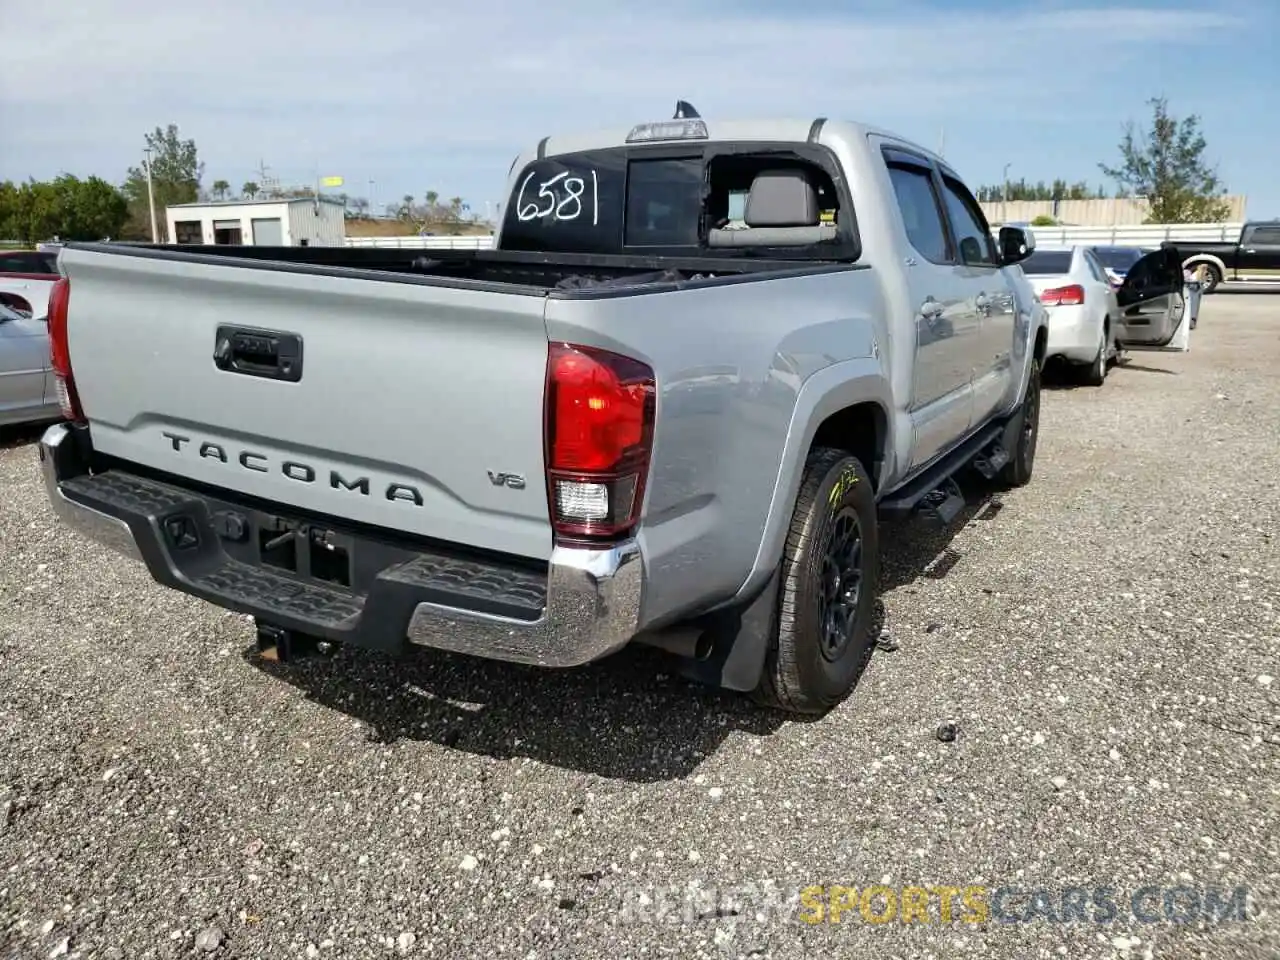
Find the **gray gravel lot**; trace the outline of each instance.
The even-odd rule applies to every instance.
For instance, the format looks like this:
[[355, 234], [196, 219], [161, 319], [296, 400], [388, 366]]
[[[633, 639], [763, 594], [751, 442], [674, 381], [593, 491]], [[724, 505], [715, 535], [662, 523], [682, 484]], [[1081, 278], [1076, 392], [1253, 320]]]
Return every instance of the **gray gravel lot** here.
[[[1280, 405], [1280, 296], [1222, 293], [1206, 299], [1190, 355], [1139, 355], [1098, 390], [1061, 385], [1046, 393], [1036, 480], [992, 505], [974, 501], [970, 522], [944, 536], [910, 528], [889, 534], [887, 613], [900, 649], [876, 655], [853, 697], [825, 719], [800, 723], [670, 679], [658, 654], [629, 653], [584, 671], [549, 673], [424, 652], [399, 665], [363, 653], [285, 667], [255, 662], [247, 620], [155, 586], [145, 572], [59, 529], [45, 503], [32, 447], [11, 436], [0, 465], [0, 957], [776, 957], [1274, 957], [1280, 954]], [[854, 908], [837, 923], [807, 924], [769, 900], [810, 885], [1043, 888], [1054, 911], [1064, 887], [1112, 887], [1121, 909], [1113, 922], [964, 922], [905, 922], [867, 923]], [[1147, 885], [1251, 889], [1250, 920], [1206, 923], [1145, 922], [1128, 912], [1130, 894]], [[943, 720], [959, 722], [954, 743], [935, 736]], [[1005, 902], [1008, 916], [1027, 912], [1027, 897]], [[700, 883], [705, 898], [671, 896]]]

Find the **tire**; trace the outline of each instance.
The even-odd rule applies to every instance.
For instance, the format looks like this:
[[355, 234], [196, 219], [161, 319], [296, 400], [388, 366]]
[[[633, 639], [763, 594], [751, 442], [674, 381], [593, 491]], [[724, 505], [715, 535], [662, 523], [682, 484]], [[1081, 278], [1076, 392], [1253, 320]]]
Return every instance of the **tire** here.
[[[844, 699], [856, 684], [874, 644], [875, 599], [878, 592], [879, 563], [877, 510], [872, 482], [862, 464], [843, 450], [820, 447], [809, 452], [781, 563], [778, 607], [775, 627], [761, 682], [754, 696], [758, 702], [794, 713], [822, 714]], [[850, 530], [860, 536], [856, 559], [839, 547]], [[846, 586], [855, 585], [856, 595], [850, 602], [833, 579], [839, 571]]]
[[1001, 482], [1010, 487], [1019, 487], [1028, 484], [1032, 477], [1037, 444], [1040, 409], [1041, 376], [1040, 363], [1032, 358], [1028, 379], [1022, 400], [1014, 417], [1017, 424], [1017, 440], [1009, 462], [1000, 473]]
[[1105, 383], [1108, 366], [1109, 331], [1107, 322], [1104, 321], [1097, 354], [1092, 362], [1084, 368], [1082, 378], [1085, 384], [1090, 386], [1099, 387]]
[[1202, 288], [1202, 295], [1207, 295], [1214, 292], [1223, 279], [1222, 271], [1214, 264], [1208, 263], [1204, 265], [1204, 278]]

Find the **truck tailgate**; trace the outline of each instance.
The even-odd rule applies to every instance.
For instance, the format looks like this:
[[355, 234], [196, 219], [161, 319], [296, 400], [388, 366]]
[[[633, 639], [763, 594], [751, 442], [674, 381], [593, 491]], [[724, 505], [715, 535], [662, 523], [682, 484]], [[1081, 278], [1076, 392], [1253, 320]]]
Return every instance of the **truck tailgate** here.
[[[68, 248], [60, 260], [71, 286], [67, 335], [74, 375], [96, 451], [157, 470], [294, 508], [489, 550], [545, 559], [552, 549], [543, 467], [543, 399], [548, 349], [541, 296], [281, 269]], [[231, 372], [214, 364], [219, 327], [295, 334], [301, 341], [301, 377], [295, 382]]]

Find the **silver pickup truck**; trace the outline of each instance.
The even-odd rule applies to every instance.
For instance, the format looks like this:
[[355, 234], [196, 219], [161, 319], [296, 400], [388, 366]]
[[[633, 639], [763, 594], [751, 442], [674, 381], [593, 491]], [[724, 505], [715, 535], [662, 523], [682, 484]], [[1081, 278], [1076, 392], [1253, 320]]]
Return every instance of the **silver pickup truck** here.
[[158, 582], [257, 618], [260, 648], [278, 657], [347, 644], [397, 653], [414, 644], [552, 668], [586, 664], [638, 641], [674, 652], [685, 674], [796, 712], [823, 712], [849, 693], [871, 648], [879, 566], [878, 518], [923, 511], [945, 522], [963, 505], [952, 476], [968, 466], [1003, 484], [1023, 485], [1033, 476], [1046, 314], [1018, 266], [1035, 242], [1017, 227], [993, 236], [973, 195], [943, 159], [890, 133], [843, 121], [713, 122], [687, 116], [602, 134], [546, 139], [513, 162], [503, 222], [493, 251], [68, 244], [48, 321], [65, 422], [48, 430], [38, 447], [50, 498], [63, 521], [144, 564]]

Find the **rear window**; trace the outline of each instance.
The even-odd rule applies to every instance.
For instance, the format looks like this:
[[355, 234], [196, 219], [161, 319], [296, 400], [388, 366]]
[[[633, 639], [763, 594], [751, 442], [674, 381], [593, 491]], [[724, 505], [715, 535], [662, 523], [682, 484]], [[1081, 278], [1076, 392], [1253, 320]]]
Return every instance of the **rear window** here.
[[[855, 259], [859, 250], [850, 212], [847, 233], [841, 231], [840, 192], [825, 166], [835, 160], [814, 158], [809, 145], [769, 145], [758, 152], [741, 145], [699, 143], [683, 147], [675, 143], [656, 148], [614, 148], [535, 159], [516, 178], [505, 211], [499, 246], [504, 250], [588, 254], [649, 253], [695, 256], [738, 255], [754, 247], [789, 259]], [[771, 201], [757, 201], [758, 220], [771, 228], [752, 233], [748, 200], [759, 179], [780, 174], [801, 178], [807, 186], [784, 194], [775, 188]], [[727, 237], [723, 231], [745, 231]]]
[[53, 274], [57, 272], [56, 263], [57, 255], [53, 253], [33, 252], [17, 252], [0, 254], [0, 273], [14, 273]]
[[1065, 274], [1070, 272], [1073, 255], [1072, 251], [1034, 251], [1021, 265], [1025, 273], [1029, 275], [1056, 275]]
[[625, 245], [630, 246], [696, 246], [699, 242], [700, 215], [702, 203], [702, 161], [700, 157], [688, 159], [629, 160], [625, 228]]
[[1095, 247], [1094, 252], [1098, 259], [1108, 268], [1123, 272], [1132, 267], [1144, 254], [1143, 250], [1136, 248], [1114, 247]]
[[557, 252], [602, 252], [619, 248], [621, 243], [625, 194], [626, 158], [620, 152], [601, 151], [538, 160], [528, 166], [516, 182], [508, 202], [500, 243], [505, 249]]

